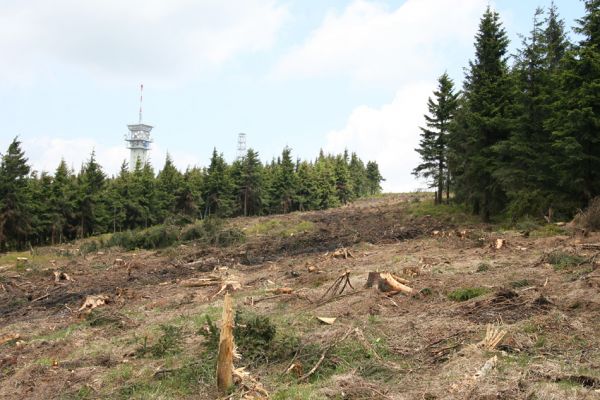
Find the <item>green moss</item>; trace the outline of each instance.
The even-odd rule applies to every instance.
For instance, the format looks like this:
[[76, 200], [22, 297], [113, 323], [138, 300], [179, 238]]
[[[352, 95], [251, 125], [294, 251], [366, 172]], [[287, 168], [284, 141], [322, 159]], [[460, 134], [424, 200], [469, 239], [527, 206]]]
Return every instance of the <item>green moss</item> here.
[[245, 229], [245, 230], [251, 234], [262, 235], [267, 235], [277, 237], [285, 237], [292, 236], [314, 230], [314, 223], [304, 220], [299, 221], [297, 220], [267, 219], [269, 220], [260, 221]]
[[466, 301], [473, 298], [478, 297], [488, 292], [489, 290], [485, 288], [479, 287], [473, 287], [471, 288], [461, 288], [448, 293], [447, 297], [452, 300], [457, 301]]

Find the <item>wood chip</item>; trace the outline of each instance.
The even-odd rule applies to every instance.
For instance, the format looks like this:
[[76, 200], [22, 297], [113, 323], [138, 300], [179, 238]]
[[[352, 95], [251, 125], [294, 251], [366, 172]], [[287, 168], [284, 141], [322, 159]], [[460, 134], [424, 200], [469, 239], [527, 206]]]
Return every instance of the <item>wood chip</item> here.
[[317, 317], [317, 319], [321, 322], [325, 324], [330, 325], [334, 324], [336, 320], [336, 318], [326, 317]]

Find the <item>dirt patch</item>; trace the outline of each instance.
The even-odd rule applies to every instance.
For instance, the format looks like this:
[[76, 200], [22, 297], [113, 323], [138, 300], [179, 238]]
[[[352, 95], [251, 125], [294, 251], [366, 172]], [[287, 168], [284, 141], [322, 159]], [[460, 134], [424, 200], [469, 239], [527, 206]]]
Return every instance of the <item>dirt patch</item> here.
[[512, 324], [518, 321], [529, 318], [534, 315], [548, 312], [555, 305], [542, 294], [532, 293], [533, 295], [522, 294], [510, 289], [501, 289], [488, 298], [470, 303], [463, 307], [462, 312], [469, 320], [478, 323], [501, 323]]

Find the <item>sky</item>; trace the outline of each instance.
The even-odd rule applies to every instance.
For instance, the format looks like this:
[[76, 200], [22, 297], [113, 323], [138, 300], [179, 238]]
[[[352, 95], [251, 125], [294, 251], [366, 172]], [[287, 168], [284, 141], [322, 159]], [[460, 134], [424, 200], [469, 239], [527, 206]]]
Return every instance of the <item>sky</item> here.
[[[105, 171], [112, 176], [129, 156], [123, 137], [129, 124], [138, 122], [140, 86], [143, 82], [143, 122], [154, 126], [150, 160], [157, 170], [163, 166], [167, 151], [180, 169], [207, 165], [214, 147], [230, 161], [235, 160], [238, 132], [247, 133], [247, 146], [258, 151], [263, 161], [269, 161], [288, 145], [296, 158], [314, 159], [321, 148], [328, 152], [354, 151], [364, 160], [376, 160], [385, 179], [384, 191], [413, 191], [427, 186], [410, 174], [419, 161], [416, 151], [427, 100], [435, 88], [437, 78], [446, 70], [459, 89], [464, 79], [464, 68], [474, 53], [473, 42], [482, 13], [488, 5], [497, 10], [510, 37], [513, 54], [531, 25], [535, 7], [547, 7], [550, 0], [328, 0], [50, 0], [0, 0], [0, 153], [18, 136], [34, 170], [54, 171], [62, 157], [77, 171], [93, 150]], [[578, 0], [554, 0], [569, 30], [583, 14], [583, 3]]]

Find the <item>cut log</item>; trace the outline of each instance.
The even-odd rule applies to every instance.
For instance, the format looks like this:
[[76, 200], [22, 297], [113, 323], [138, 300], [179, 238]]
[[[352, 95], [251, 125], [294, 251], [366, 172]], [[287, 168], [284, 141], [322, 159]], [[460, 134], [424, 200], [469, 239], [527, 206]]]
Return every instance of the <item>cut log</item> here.
[[230, 294], [226, 292], [224, 299], [221, 330], [219, 343], [217, 369], [217, 387], [220, 393], [227, 394], [233, 383], [233, 359], [234, 349], [233, 326], [234, 322], [233, 305], [233, 301]]
[[191, 278], [180, 281], [180, 285], [187, 287], [200, 287], [217, 285], [221, 283], [222, 282], [220, 278], [218, 277], [210, 277], [208, 278]]

